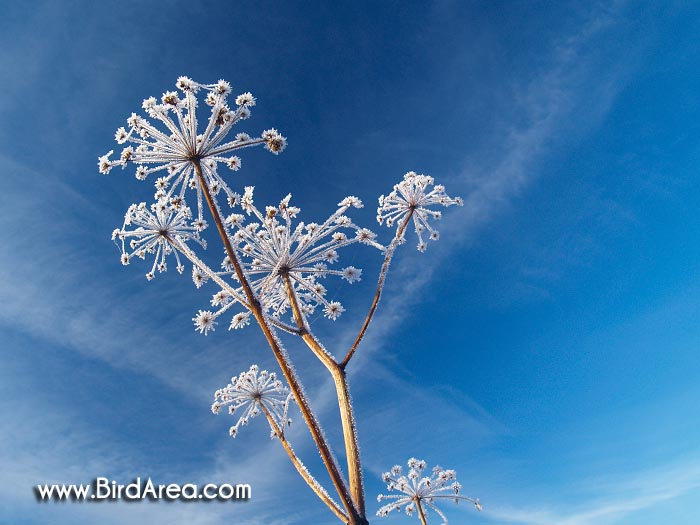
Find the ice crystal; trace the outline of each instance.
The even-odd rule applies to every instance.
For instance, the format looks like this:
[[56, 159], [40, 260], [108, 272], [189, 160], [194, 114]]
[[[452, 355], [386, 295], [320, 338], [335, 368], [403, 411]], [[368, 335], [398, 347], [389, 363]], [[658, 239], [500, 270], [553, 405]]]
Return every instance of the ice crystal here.
[[439, 233], [429, 224], [429, 219], [437, 220], [441, 218], [441, 212], [429, 208], [436, 205], [449, 206], [454, 204], [463, 205], [462, 199], [458, 197], [452, 198], [446, 195], [444, 185], [434, 185], [434, 179], [429, 176], [416, 174], [412, 171], [405, 174], [403, 181], [395, 185], [393, 190], [388, 196], [379, 196], [379, 206], [377, 210], [377, 219], [380, 224], [384, 223], [389, 227], [396, 226], [400, 228], [408, 218], [412, 218], [419, 241], [418, 250], [422, 252], [428, 247], [422, 236], [427, 229], [430, 241], [439, 239]]
[[190, 209], [186, 207], [177, 208], [160, 204], [153, 204], [150, 210], [145, 203], [131, 205], [127, 210], [122, 228], [113, 230], [112, 239], [121, 244], [121, 262], [127, 266], [134, 256], [145, 259], [147, 254], [155, 254], [152, 270], [146, 275], [150, 281], [155, 275], [155, 271], [162, 272], [167, 270], [166, 256], [173, 253], [176, 259], [178, 272], [182, 273], [184, 269], [177, 251], [178, 247], [189, 241], [194, 241], [205, 247], [204, 241], [200, 239], [198, 227], [188, 221], [192, 219]]
[[442, 511], [436, 507], [435, 500], [442, 499], [452, 500], [456, 503], [463, 501], [471, 502], [479, 512], [483, 509], [478, 499], [473, 499], [460, 495], [461, 484], [456, 481], [456, 471], [433, 467], [431, 476], [423, 475], [427, 465], [425, 461], [410, 457], [408, 461], [409, 473], [403, 476], [401, 466], [395, 465], [390, 471], [383, 474], [382, 479], [387, 485], [387, 490], [400, 492], [402, 494], [385, 495], [381, 494], [377, 497], [377, 501], [392, 500], [377, 511], [377, 516], [384, 517], [394, 510], [399, 511], [403, 508], [407, 515], [412, 515], [417, 512], [427, 514], [428, 507], [433, 510], [443, 519], [442, 525], [446, 525], [448, 521]]
[[[156, 181], [156, 200], [165, 200], [176, 206], [184, 205], [186, 188], [191, 188], [197, 191], [198, 218], [202, 218], [202, 197], [200, 184], [194, 169], [195, 162], [199, 164], [211, 192], [216, 194], [223, 190], [230, 204], [236, 203], [237, 194], [232, 191], [218, 171], [218, 165], [222, 164], [235, 171], [241, 167], [241, 158], [228, 155], [233, 151], [250, 146], [263, 145], [276, 155], [286, 147], [286, 139], [274, 128], [263, 132], [260, 137], [253, 137], [241, 132], [232, 140], [224, 142], [234, 124], [249, 117], [251, 107], [255, 105], [255, 98], [249, 93], [244, 93], [235, 99], [236, 108], [228, 107], [227, 98], [231, 91], [230, 83], [222, 80], [215, 84], [200, 84], [186, 77], [180, 77], [175, 84], [180, 93], [172, 91], [165, 92], [159, 102], [154, 96], [143, 101], [142, 108], [151, 120], [133, 113], [127, 120], [128, 129], [121, 126], [115, 133], [115, 139], [119, 144], [132, 143], [123, 149], [119, 159], [110, 160], [113, 150], [98, 159], [99, 172], [107, 174], [115, 165], [124, 168], [130, 162], [136, 164], [136, 178], [143, 180], [153, 173], [163, 173]], [[197, 109], [199, 102], [197, 95], [201, 90], [207, 91], [204, 101], [211, 109], [206, 127], [201, 130], [198, 124]], [[157, 127], [152, 121], [160, 121]]]
[[252, 365], [249, 370], [231, 379], [231, 383], [215, 392], [215, 400], [212, 406], [212, 413], [219, 414], [222, 407], [229, 406], [229, 414], [242, 413], [234, 426], [230, 430], [230, 435], [235, 438], [241, 426], [245, 426], [251, 419], [266, 411], [280, 430], [289, 425], [291, 421], [288, 417], [288, 411], [291, 395], [288, 388], [277, 378], [275, 373], [264, 370], [260, 371], [257, 365]]

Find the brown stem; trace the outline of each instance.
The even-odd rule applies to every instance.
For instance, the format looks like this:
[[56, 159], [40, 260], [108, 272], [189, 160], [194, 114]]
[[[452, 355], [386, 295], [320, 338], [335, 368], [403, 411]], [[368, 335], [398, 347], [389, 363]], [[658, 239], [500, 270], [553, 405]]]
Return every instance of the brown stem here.
[[359, 450], [353, 409], [349, 393], [345, 372], [336, 362], [309, 330], [300, 308], [297, 296], [288, 274], [282, 275], [295, 320], [302, 338], [310, 349], [329, 371], [334, 381], [338, 402], [344, 439], [348, 469], [350, 488], [354, 503], [361, 518], [365, 518], [364, 490]]
[[196, 157], [192, 162], [206, 200], [229, 258], [248, 301], [251, 311], [255, 317], [290, 387], [320, 453], [321, 457], [348, 515], [351, 519], [350, 523], [355, 524], [362, 523], [354, 506], [346, 484], [335, 462], [329, 446], [311, 409], [310, 405], [282, 348], [274, 335], [258, 300], [248, 281], [241, 265], [233, 249], [201, 169], [200, 160]]
[[259, 405], [267, 418], [270, 425], [286, 452], [295, 468], [307, 484], [314, 492], [330, 509], [344, 523], [348, 523], [348, 518], [336, 502], [332, 500], [325, 490], [303, 465], [296, 455], [289, 442], [287, 441], [283, 431], [274, 419], [268, 409], [261, 402]]
[[341, 361], [340, 366], [343, 370], [353, 356], [367, 329], [372, 319], [378, 305], [381, 295], [388, 270], [392, 259], [393, 253], [398, 245], [413, 214], [413, 210], [411, 210], [397, 230], [394, 238], [388, 248], [381, 269], [376, 292], [368, 313], [360, 330], [356, 338], [342, 362]]
[[423, 525], [427, 525], [427, 520], [426, 518], [420, 502], [420, 499], [415, 498], [414, 500], [416, 503], [417, 508], [419, 517], [422, 524]]

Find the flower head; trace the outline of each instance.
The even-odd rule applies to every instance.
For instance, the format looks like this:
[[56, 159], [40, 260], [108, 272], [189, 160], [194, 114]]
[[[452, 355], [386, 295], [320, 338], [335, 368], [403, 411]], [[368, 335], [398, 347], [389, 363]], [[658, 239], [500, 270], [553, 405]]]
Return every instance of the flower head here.
[[427, 514], [428, 508], [434, 510], [443, 520], [443, 525], [449, 522], [440, 509], [436, 507], [435, 500], [442, 499], [449, 499], [457, 503], [461, 500], [472, 502], [477, 510], [481, 511], [482, 507], [478, 499], [473, 499], [460, 495], [461, 485], [456, 480], [456, 471], [436, 467], [432, 469], [432, 476], [426, 476], [424, 472], [427, 466], [425, 461], [414, 458], [408, 460], [409, 471], [407, 475], [402, 475], [402, 468], [397, 465], [382, 475], [382, 479], [387, 485], [387, 490], [401, 493], [392, 495], [379, 495], [377, 499], [380, 502], [384, 500], [392, 500], [377, 511], [377, 516], [383, 517], [393, 510], [401, 511], [402, 507], [407, 514], [411, 515], [417, 510], [421, 513]]
[[[253, 188], [248, 186], [242, 199], [242, 208], [257, 221], [248, 223], [243, 214], [231, 214], [224, 222], [231, 232], [230, 237], [235, 250], [240, 253], [243, 266], [254, 290], [259, 296], [264, 309], [279, 317], [291, 305], [288, 286], [292, 288], [304, 314], [312, 313], [316, 307], [321, 306], [326, 317], [334, 320], [345, 310], [340, 303], [326, 299], [326, 289], [319, 280], [330, 275], [341, 277], [351, 283], [360, 281], [361, 270], [352, 266], [341, 269], [330, 268], [339, 260], [339, 250], [353, 243], [365, 243], [383, 250], [374, 240], [374, 234], [355, 225], [344, 213], [351, 207], [361, 207], [360, 201], [353, 197], [340, 202], [338, 210], [322, 223], [292, 223], [301, 210], [290, 204], [291, 194], [284, 198], [278, 206], [267, 206], [263, 214], [253, 203]], [[226, 258], [222, 265], [228, 274], [233, 273], [229, 263]]]
[[247, 372], [243, 372], [237, 377], [233, 377], [230, 384], [223, 388], [216, 391], [215, 400], [212, 406], [212, 413], [219, 414], [222, 407], [228, 406], [230, 414], [240, 413], [239, 418], [235, 425], [230, 428], [230, 435], [235, 438], [240, 426], [246, 426], [249, 420], [264, 412], [272, 419], [271, 426], [274, 434], [277, 430], [281, 431], [292, 422], [288, 417], [288, 410], [291, 397], [289, 390], [281, 381], [277, 380], [275, 373], [264, 370], [260, 371], [257, 365], [252, 365]]
[[230, 325], [229, 330], [234, 329], [241, 329], [250, 324], [250, 316], [251, 316], [250, 312], [246, 311], [247, 312], [240, 312], [234, 315]]
[[[206, 183], [214, 193], [223, 190], [230, 199], [234, 194], [217, 170], [220, 163], [235, 171], [240, 168], [240, 158], [228, 156], [232, 151], [253, 145], [263, 145], [270, 151], [276, 154], [283, 150], [287, 140], [275, 129], [266, 130], [258, 139], [239, 133], [233, 141], [224, 142], [234, 124], [250, 116], [250, 108], [255, 105], [255, 99], [251, 93], [244, 93], [236, 98], [234, 110], [227, 105], [227, 97], [231, 91], [230, 83], [221, 80], [215, 84], [200, 84], [185, 76], [177, 78], [176, 86], [179, 91], [166, 91], [158, 101], [154, 96], [144, 100], [142, 106], [149, 119], [133, 113], [127, 120], [127, 128], [120, 127], [114, 136], [118, 144], [131, 143], [121, 154], [119, 159], [110, 160], [113, 151], [97, 159], [100, 173], [108, 173], [114, 165], [124, 167], [129, 163], [137, 164], [136, 177], [142, 181], [152, 173], [161, 173], [159, 190], [163, 192], [160, 198], [170, 201], [175, 200], [182, 202], [187, 188], [197, 190], [198, 216], [202, 216], [202, 203], [200, 182], [194, 168], [196, 163], [200, 166]], [[198, 100], [197, 93], [201, 90], [207, 91], [203, 101], [211, 108], [208, 120], [204, 126], [199, 126], [197, 115]]]
[[262, 137], [265, 141], [265, 146], [267, 150], [275, 154], [278, 154], [285, 149], [286, 145], [286, 138], [281, 135], [276, 129], [272, 128], [263, 132]]
[[396, 185], [389, 195], [379, 197], [379, 206], [377, 210], [377, 219], [380, 224], [384, 223], [389, 227], [405, 228], [405, 222], [412, 218], [419, 241], [417, 250], [424, 252], [427, 246], [423, 238], [423, 234], [427, 229], [429, 240], [435, 240], [439, 239], [439, 233], [430, 226], [429, 219], [437, 220], [441, 219], [441, 212], [430, 208], [436, 205], [449, 206], [454, 204], [463, 205], [462, 199], [458, 197], [452, 198], [446, 195], [444, 185], [434, 185], [434, 179], [429, 176], [417, 174], [413, 171], [406, 173], [403, 181]]
[[215, 314], [210, 311], [199, 310], [196, 316], [192, 319], [194, 323], [195, 327], [198, 331], [206, 336], [209, 331], [214, 331], [216, 323], [216, 318]]
[[166, 257], [173, 253], [176, 259], [178, 272], [182, 273], [184, 269], [177, 250], [181, 246], [190, 241], [195, 241], [204, 247], [204, 241], [200, 239], [198, 228], [191, 223], [191, 213], [188, 207], [175, 208], [161, 203], [156, 203], [149, 209], [145, 203], [131, 205], [127, 210], [122, 228], [114, 230], [112, 237], [114, 241], [120, 243], [122, 264], [127, 265], [134, 256], [145, 259], [148, 254], [154, 254], [154, 262], [151, 271], [146, 275], [149, 280], [153, 279], [156, 269], [159, 273], [167, 270]]

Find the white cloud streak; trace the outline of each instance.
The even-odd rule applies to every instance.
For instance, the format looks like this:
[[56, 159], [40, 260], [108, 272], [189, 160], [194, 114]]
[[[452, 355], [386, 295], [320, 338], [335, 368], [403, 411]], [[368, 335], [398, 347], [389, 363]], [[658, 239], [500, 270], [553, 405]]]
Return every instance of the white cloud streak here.
[[589, 480], [581, 488], [582, 493], [592, 493], [596, 495], [587, 498], [583, 497], [575, 502], [564, 505], [538, 506], [527, 504], [519, 507], [506, 505], [487, 507], [485, 513], [487, 517], [500, 522], [528, 525], [614, 525], [623, 521], [627, 516], [700, 489], [700, 466], [699, 455], [697, 451], [682, 459], [643, 471], [622, 476], [618, 475], [601, 480]]

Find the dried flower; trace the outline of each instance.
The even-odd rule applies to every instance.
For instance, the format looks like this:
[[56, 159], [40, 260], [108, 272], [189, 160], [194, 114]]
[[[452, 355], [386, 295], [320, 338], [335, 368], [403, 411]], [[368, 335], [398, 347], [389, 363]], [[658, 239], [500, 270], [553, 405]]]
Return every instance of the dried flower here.
[[456, 480], [456, 471], [433, 467], [432, 476], [425, 476], [426, 462], [415, 458], [408, 459], [409, 472], [406, 476], [402, 476], [402, 468], [396, 464], [390, 471], [382, 474], [382, 479], [387, 485], [387, 490], [400, 492], [402, 494], [386, 495], [381, 494], [376, 498], [379, 502], [386, 500], [393, 500], [377, 510], [377, 516], [384, 517], [394, 510], [400, 511], [402, 506], [407, 515], [412, 515], [417, 509], [420, 514], [427, 514], [427, 508], [434, 510], [443, 520], [442, 525], [446, 525], [448, 521], [442, 511], [435, 506], [435, 499], [449, 499], [457, 503], [461, 500], [472, 502], [477, 510], [481, 511], [482, 507], [478, 499], [473, 499], [460, 495], [461, 485]]
[[281, 381], [277, 380], [275, 373], [264, 370], [260, 371], [257, 365], [252, 365], [248, 372], [243, 372], [237, 377], [233, 377], [230, 384], [223, 388], [216, 391], [215, 398], [212, 408], [212, 413], [219, 414], [222, 407], [228, 406], [230, 415], [243, 410], [236, 424], [230, 428], [230, 435], [235, 438], [240, 426], [246, 426], [249, 420], [260, 414], [261, 410], [267, 412], [280, 430], [292, 423], [288, 416], [288, 410], [291, 397], [289, 390]]
[[388, 196], [379, 196], [379, 206], [377, 210], [377, 219], [380, 224], [385, 223], [389, 227], [395, 226], [400, 227], [408, 217], [412, 218], [419, 241], [418, 250], [424, 252], [427, 246], [423, 239], [423, 234], [427, 229], [430, 240], [438, 240], [439, 233], [430, 226], [429, 219], [437, 220], [441, 218], [441, 212], [429, 208], [435, 205], [449, 206], [454, 204], [463, 205], [462, 199], [458, 197], [452, 198], [446, 195], [444, 185], [434, 185], [434, 179], [429, 176], [417, 174], [413, 171], [406, 173], [403, 181], [395, 185], [393, 190]]
[[241, 312], [234, 315], [231, 322], [229, 330], [234, 329], [241, 329], [250, 324], [250, 316], [251, 316], [250, 312], [246, 311], [247, 312]]
[[[146, 254], [155, 254], [153, 266], [150, 272], [146, 275], [149, 280], [153, 279], [156, 269], [160, 272], [167, 271], [166, 256], [174, 253], [177, 263], [177, 269], [180, 274], [184, 271], [177, 249], [189, 241], [194, 241], [204, 246], [204, 241], [200, 239], [197, 227], [188, 222], [191, 218], [191, 211], [186, 207], [176, 209], [170, 206], [153, 204], [150, 211], [145, 203], [131, 205], [126, 213], [122, 228], [114, 230], [112, 239], [120, 242], [122, 264], [127, 265], [135, 255], [145, 260]], [[131, 239], [127, 247], [127, 239]]]
[[206, 336], [210, 330], [214, 331], [216, 315], [209, 311], [199, 310], [196, 316], [192, 319], [195, 325], [196, 330], [202, 333]]
[[[163, 93], [160, 105], [154, 96], [144, 100], [142, 106], [150, 119], [160, 121], [161, 126], [157, 127], [150, 121], [134, 113], [127, 120], [128, 129], [121, 126], [114, 135], [119, 144], [130, 142], [135, 145], [124, 148], [119, 160], [110, 160], [113, 150], [98, 159], [98, 166], [101, 173], [108, 173], [114, 165], [124, 167], [130, 162], [137, 164], [136, 177], [142, 181], [153, 172], [165, 172], [158, 184], [163, 193], [159, 198], [184, 202], [184, 195], [187, 188], [195, 189], [198, 194], [198, 218], [202, 217], [201, 189], [193, 167], [196, 162], [200, 165], [206, 181], [213, 193], [223, 190], [230, 199], [235, 195], [217, 171], [218, 164], [222, 163], [234, 171], [240, 169], [240, 158], [227, 156], [233, 150], [256, 145], [265, 145], [266, 149], [276, 154], [283, 150], [287, 141], [275, 128], [265, 131], [258, 139], [239, 133], [233, 141], [223, 142], [235, 123], [250, 117], [250, 108], [255, 105], [255, 98], [249, 93], [244, 93], [236, 98], [237, 110], [227, 107], [227, 97], [231, 90], [230, 84], [222, 80], [215, 84], [201, 84], [183, 76], [178, 78], [176, 86], [182, 93], [182, 99], [175, 90]], [[211, 107], [208, 123], [203, 130], [199, 128], [196, 110], [198, 103], [197, 94], [201, 89], [207, 90], [204, 102]]]
[[[265, 310], [279, 317], [290, 305], [285, 280], [288, 278], [298, 298], [302, 311], [307, 314], [313, 312], [317, 306], [322, 306], [326, 317], [334, 320], [345, 310], [340, 303], [325, 299], [326, 289], [318, 280], [330, 275], [339, 276], [352, 283], [360, 280], [361, 270], [352, 266], [337, 270], [328, 268], [339, 260], [338, 250], [355, 243], [363, 243], [382, 249], [374, 240], [374, 234], [357, 226], [344, 214], [351, 206], [362, 207], [360, 200], [352, 197], [340, 203], [338, 209], [322, 224], [301, 222], [295, 225], [291, 222], [301, 210], [290, 205], [291, 194], [282, 200], [278, 206], [268, 206], [263, 214], [253, 205], [253, 187], [247, 187], [241, 203], [244, 209], [259, 221], [247, 223], [243, 214], [233, 214], [226, 218], [225, 224], [234, 231], [230, 236], [233, 245], [242, 256], [243, 266]], [[224, 274], [233, 274], [226, 258], [222, 265], [226, 270]]]

